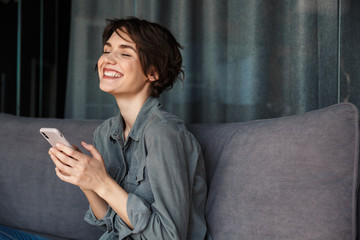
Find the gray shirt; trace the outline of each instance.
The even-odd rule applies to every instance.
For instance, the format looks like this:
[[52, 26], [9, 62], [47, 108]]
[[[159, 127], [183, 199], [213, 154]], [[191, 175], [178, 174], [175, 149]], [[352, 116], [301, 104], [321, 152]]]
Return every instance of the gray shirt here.
[[96, 219], [90, 207], [85, 216], [86, 221], [103, 229], [105, 232], [101, 239], [123, 239], [127, 237], [134, 239], [192, 239], [197, 240], [204, 239], [207, 232], [205, 219], [204, 215], [207, 189], [206, 184], [204, 162], [199, 144], [193, 136], [186, 128], [182, 120], [177, 117], [162, 110], [157, 99], [150, 97], [144, 104], [125, 142], [123, 136], [123, 121], [121, 115], [108, 119], [95, 130], [94, 137], [94, 145], [103, 157], [109, 175], [119, 183], [129, 194], [127, 204], [127, 212], [134, 229], [130, 229], [110, 206], [103, 219]]

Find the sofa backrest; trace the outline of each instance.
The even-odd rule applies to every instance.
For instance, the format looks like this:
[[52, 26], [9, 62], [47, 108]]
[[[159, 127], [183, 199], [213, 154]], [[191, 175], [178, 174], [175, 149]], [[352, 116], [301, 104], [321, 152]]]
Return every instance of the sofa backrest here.
[[99, 125], [101, 121], [81, 120], [46, 119], [19, 117], [0, 113], [0, 223], [28, 231], [43, 234], [51, 239], [98, 239], [103, 232], [85, 222], [83, 218], [88, 208], [88, 203], [84, 194], [75, 186], [63, 182], [55, 175], [55, 167], [48, 154], [50, 146], [38, 131], [42, 127], [55, 127], [61, 130], [71, 143], [80, 146], [80, 141], [83, 140], [92, 143], [93, 130]]
[[272, 239], [276, 240], [295, 239], [301, 240], [316, 239], [356, 239], [357, 211], [358, 159], [359, 152], [358, 133], [358, 111], [352, 104], [339, 104], [327, 108], [295, 116], [266, 120], [253, 121], [244, 123], [201, 125], [190, 125], [190, 129], [201, 144], [204, 155], [209, 189], [206, 210], [208, 226], [213, 239]]

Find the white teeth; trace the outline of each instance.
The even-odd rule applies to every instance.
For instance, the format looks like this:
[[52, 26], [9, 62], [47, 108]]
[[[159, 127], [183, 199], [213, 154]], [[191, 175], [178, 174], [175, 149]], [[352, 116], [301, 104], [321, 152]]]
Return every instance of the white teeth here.
[[112, 77], [117, 77], [115, 78], [121, 77], [121, 74], [113, 71], [105, 71], [104, 74], [105, 76]]

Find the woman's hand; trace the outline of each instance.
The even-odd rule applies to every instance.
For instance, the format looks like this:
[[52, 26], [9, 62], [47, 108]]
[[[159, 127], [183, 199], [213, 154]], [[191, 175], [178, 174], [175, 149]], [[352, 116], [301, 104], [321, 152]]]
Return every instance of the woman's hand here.
[[84, 190], [91, 190], [95, 192], [100, 191], [102, 184], [109, 176], [106, 171], [106, 169], [102, 158], [100, 154], [93, 145], [82, 142], [82, 146], [89, 151], [92, 156], [86, 155], [75, 149], [66, 146], [61, 144], [57, 144], [55, 149], [54, 147], [49, 150], [49, 153], [52, 159], [56, 166], [56, 173], [59, 178], [64, 181], [75, 185], [79, 187]]
[[79, 187], [83, 190], [87, 197], [94, 213], [98, 219], [102, 218], [105, 214], [107, 210], [108, 203], [112, 208], [125, 222], [130, 228], [133, 228], [128, 216], [126, 206], [128, 197], [128, 193], [121, 188], [119, 184], [108, 175], [102, 157], [93, 145], [82, 142], [83, 147], [90, 152], [92, 156], [84, 154], [74, 149], [61, 144], [57, 144], [55, 149], [54, 147], [49, 150], [49, 153], [56, 166], [56, 173], [59, 178], [64, 181], [75, 185]]

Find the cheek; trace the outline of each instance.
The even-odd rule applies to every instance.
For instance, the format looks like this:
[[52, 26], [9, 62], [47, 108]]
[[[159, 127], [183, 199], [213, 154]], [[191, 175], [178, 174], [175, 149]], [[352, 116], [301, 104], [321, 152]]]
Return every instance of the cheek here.
[[101, 74], [101, 69], [103, 62], [103, 61], [102, 57], [100, 57], [97, 63], [97, 70], [100, 77]]
[[100, 68], [104, 61], [103, 60], [103, 56], [102, 56], [98, 59], [97, 66], [98, 64], [98, 68]]

